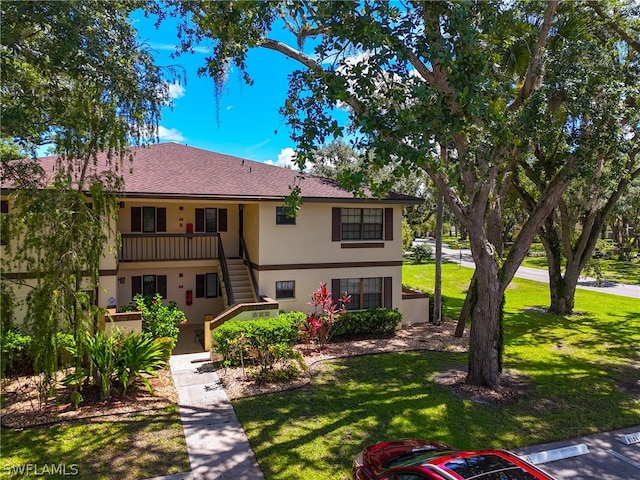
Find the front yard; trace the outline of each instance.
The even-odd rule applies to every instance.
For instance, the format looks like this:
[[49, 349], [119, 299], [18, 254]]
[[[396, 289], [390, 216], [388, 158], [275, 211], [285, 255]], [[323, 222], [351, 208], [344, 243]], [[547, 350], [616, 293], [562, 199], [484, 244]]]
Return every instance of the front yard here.
[[[413, 338], [406, 331], [381, 348], [379, 340], [348, 346], [357, 356], [316, 362], [309, 384], [293, 390], [234, 399], [233, 404], [268, 480], [325, 479], [349, 479], [352, 459], [362, 447], [384, 439], [422, 437], [464, 448], [491, 447], [512, 448], [640, 424], [640, 312], [638, 300], [579, 290], [576, 296], [576, 314], [570, 318], [545, 314], [549, 291], [547, 285], [516, 278], [508, 290], [505, 311], [505, 367], [513, 395], [479, 396], [455, 383], [466, 368], [467, 358], [460, 340], [448, 344], [441, 332], [454, 329], [454, 321], [449, 319], [443, 328], [425, 326], [413, 329], [432, 339], [428, 342]], [[189, 465], [177, 407], [171, 405], [145, 414], [130, 414], [103, 421], [81, 421], [15, 430], [3, 428], [0, 478], [20, 478], [14, 466], [67, 466], [67, 474], [76, 472], [75, 478], [98, 479], [137, 479], [188, 471]], [[455, 318], [461, 306], [472, 270], [452, 264], [443, 265], [445, 314]], [[404, 282], [413, 287], [432, 290], [434, 265], [404, 265]], [[386, 353], [366, 354], [368, 344]], [[347, 345], [329, 347], [339, 354]], [[418, 348], [412, 351], [390, 351], [395, 344], [397, 349]]]
[[[422, 351], [369, 355], [331, 361], [317, 371], [311, 385], [288, 392], [235, 400], [234, 405], [267, 479], [349, 479], [352, 458], [364, 446], [385, 439], [404, 437], [424, 437], [463, 448], [492, 447], [512, 448], [628, 426], [640, 423], [640, 313], [637, 300], [580, 290], [576, 296], [577, 314], [571, 317], [547, 315], [544, 311], [548, 296], [546, 284], [516, 279], [509, 289], [505, 311], [505, 369], [527, 379], [524, 396], [502, 403], [477, 403], [435, 380], [443, 374], [465, 368], [467, 359], [464, 353]], [[461, 306], [471, 270], [449, 264], [443, 266], [447, 313], [454, 316]], [[433, 265], [404, 266], [405, 284], [431, 290]]]

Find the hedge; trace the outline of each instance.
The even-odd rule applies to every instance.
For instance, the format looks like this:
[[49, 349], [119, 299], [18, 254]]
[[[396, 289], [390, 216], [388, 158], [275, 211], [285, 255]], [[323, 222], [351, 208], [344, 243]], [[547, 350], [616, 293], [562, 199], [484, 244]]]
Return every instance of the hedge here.
[[270, 345], [294, 345], [299, 337], [300, 326], [307, 315], [301, 312], [280, 313], [279, 317], [254, 320], [232, 320], [225, 323], [212, 332], [212, 350], [222, 355], [224, 360], [233, 365], [240, 365], [241, 359], [247, 363], [251, 350], [263, 350]]
[[334, 336], [371, 334], [376, 335], [392, 335], [395, 331], [402, 318], [401, 313], [396, 310], [385, 308], [377, 308], [360, 311], [355, 311], [340, 315], [335, 327], [336, 328]]

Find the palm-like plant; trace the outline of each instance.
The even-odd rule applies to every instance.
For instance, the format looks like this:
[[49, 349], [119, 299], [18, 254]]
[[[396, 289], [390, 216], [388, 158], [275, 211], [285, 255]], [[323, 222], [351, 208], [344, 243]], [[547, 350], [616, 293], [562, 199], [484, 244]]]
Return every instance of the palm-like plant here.
[[148, 378], [142, 376], [142, 372], [150, 375], [155, 376], [154, 370], [158, 369], [167, 364], [164, 358], [162, 346], [155, 342], [154, 339], [142, 333], [137, 334], [131, 334], [125, 337], [119, 350], [117, 357], [117, 374], [124, 387], [123, 396], [126, 395], [127, 390], [139, 377], [143, 381], [150, 393], [153, 394], [153, 390]]

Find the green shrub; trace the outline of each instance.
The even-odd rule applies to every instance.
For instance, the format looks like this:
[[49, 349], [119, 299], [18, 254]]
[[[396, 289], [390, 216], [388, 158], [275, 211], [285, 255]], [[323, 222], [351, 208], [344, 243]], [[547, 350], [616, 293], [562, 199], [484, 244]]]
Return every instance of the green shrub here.
[[164, 304], [160, 294], [156, 294], [152, 297], [138, 294], [134, 298], [132, 303], [122, 308], [123, 311], [142, 311], [142, 331], [154, 338], [160, 338], [165, 337], [173, 339], [173, 346], [177, 341], [179, 330], [179, 326], [187, 321], [185, 313], [177, 307], [176, 303], [172, 301], [167, 305]]
[[336, 325], [335, 336], [346, 335], [390, 335], [394, 333], [398, 325], [402, 319], [402, 315], [396, 310], [385, 308], [376, 308], [367, 310], [350, 312], [340, 315]]
[[288, 381], [299, 377], [301, 372], [307, 370], [307, 366], [301, 353], [294, 350], [291, 345], [283, 344], [274, 344], [268, 346], [266, 350], [262, 353], [258, 371], [251, 369], [249, 375], [255, 379], [259, 383]]
[[163, 358], [163, 348], [161, 343], [155, 342], [155, 339], [150, 338], [143, 333], [132, 333], [124, 337], [116, 354], [116, 370], [117, 376], [123, 385], [123, 396], [125, 396], [129, 387], [138, 379], [142, 380], [151, 394], [154, 393], [149, 380], [141, 374], [146, 373], [150, 375], [155, 375], [154, 370], [161, 368], [167, 363]]
[[59, 365], [64, 368], [71, 366], [75, 362], [76, 342], [74, 337], [71, 333], [58, 332], [55, 339], [58, 356]]
[[175, 343], [174, 339], [167, 337], [154, 338], [154, 342], [159, 345], [162, 352], [162, 360], [166, 363], [168, 363], [172, 354], [173, 348], [175, 347]]
[[416, 244], [413, 248], [414, 264], [421, 264], [428, 260], [431, 260], [433, 253], [433, 249], [430, 245], [423, 243], [419, 243], [421, 244]]
[[30, 348], [32, 341], [32, 337], [22, 333], [13, 327], [4, 331], [0, 338], [0, 373], [3, 378], [7, 372], [24, 373], [32, 371], [32, 364], [30, 352]]
[[264, 354], [269, 345], [294, 345], [299, 335], [300, 323], [306, 315], [281, 314], [278, 318], [271, 318], [255, 320], [232, 320], [225, 323], [212, 332], [212, 349], [223, 356], [223, 360], [231, 365], [240, 365], [249, 360], [257, 364], [260, 360], [259, 356]]

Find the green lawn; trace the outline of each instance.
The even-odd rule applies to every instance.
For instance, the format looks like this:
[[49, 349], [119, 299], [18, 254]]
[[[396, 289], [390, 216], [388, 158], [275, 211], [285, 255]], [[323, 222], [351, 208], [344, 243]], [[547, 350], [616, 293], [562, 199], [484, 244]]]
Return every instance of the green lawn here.
[[[612, 281], [631, 284], [640, 285], [640, 256], [628, 261], [624, 261], [608, 259], [600, 259], [599, 263], [602, 273], [602, 281]], [[547, 270], [547, 259], [544, 257], [526, 257], [522, 263], [522, 266]]]
[[[424, 437], [464, 448], [489, 447], [512, 448], [632, 425], [640, 423], [640, 396], [637, 390], [625, 394], [624, 386], [637, 385], [640, 373], [636, 367], [640, 345], [640, 311], [637, 300], [579, 290], [576, 299], [577, 315], [568, 318], [544, 314], [542, 310], [548, 302], [547, 285], [516, 279], [508, 291], [505, 320], [505, 367], [527, 374], [534, 381], [529, 396], [511, 405], [481, 405], [458, 397], [432, 380], [437, 373], [466, 365], [466, 355], [442, 352], [413, 352], [362, 356], [326, 363], [310, 386], [288, 392], [238, 400], [233, 403], [267, 479], [348, 479], [353, 456], [366, 445], [385, 439], [404, 437]], [[472, 270], [449, 264], [443, 266], [444, 290], [448, 315], [455, 315], [461, 306]], [[404, 283], [427, 290], [433, 290], [433, 265], [406, 265], [404, 269]]]
[[94, 480], [102, 479], [135, 480], [188, 471], [190, 467], [177, 405], [150, 414], [124, 417], [118, 421], [97, 423], [74, 422], [70, 424], [18, 430], [2, 429], [0, 464], [0, 478], [22, 478], [35, 475], [32, 469], [30, 476], [18, 474], [20, 468], [37, 468], [38, 473], [58, 471], [58, 475], [44, 475], [43, 478], [68, 478]]

